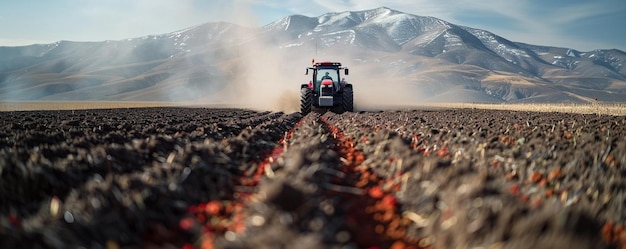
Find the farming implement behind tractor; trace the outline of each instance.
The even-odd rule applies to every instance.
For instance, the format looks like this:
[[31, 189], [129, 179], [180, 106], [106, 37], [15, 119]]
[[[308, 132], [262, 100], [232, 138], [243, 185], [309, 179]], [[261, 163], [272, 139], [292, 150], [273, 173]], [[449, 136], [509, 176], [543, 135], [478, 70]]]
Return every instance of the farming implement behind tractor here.
[[352, 84], [348, 84], [345, 80], [345, 78], [341, 78], [341, 71], [345, 75], [349, 74], [348, 68], [343, 68], [340, 62], [315, 62], [313, 59], [313, 66], [306, 68], [306, 75], [309, 75], [309, 71], [312, 70], [312, 79], [306, 84], [301, 84], [301, 92], [300, 109], [303, 116], [311, 112], [312, 108], [339, 109], [343, 112], [353, 112], [353, 89]]

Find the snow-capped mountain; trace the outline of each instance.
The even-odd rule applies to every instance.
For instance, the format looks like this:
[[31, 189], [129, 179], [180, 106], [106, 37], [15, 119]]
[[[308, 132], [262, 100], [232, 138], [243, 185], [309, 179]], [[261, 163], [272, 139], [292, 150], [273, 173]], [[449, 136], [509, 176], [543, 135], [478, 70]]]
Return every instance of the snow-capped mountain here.
[[[171, 33], [117, 41], [91, 42], [68, 42], [20, 47], [0, 47], [0, 99], [76, 99], [177, 100], [203, 97], [209, 94], [218, 94], [244, 73], [254, 78], [256, 72], [269, 71], [291, 77], [294, 90], [306, 77], [290, 75], [292, 71], [301, 71], [312, 57], [325, 60], [339, 60], [352, 69], [351, 80], [363, 81], [374, 79], [392, 87], [402, 85], [403, 90], [409, 90], [409, 101], [457, 101], [585, 102], [597, 98], [603, 101], [626, 101], [626, 53], [619, 50], [578, 51], [570, 48], [551, 47], [513, 42], [488, 31], [453, 24], [436, 18], [413, 15], [382, 7], [378, 9], [325, 14], [318, 17], [294, 15], [283, 18], [260, 28], [246, 28], [226, 23], [210, 23]], [[357, 95], [360, 82], [353, 82]], [[260, 74], [258, 84], [264, 84]]]

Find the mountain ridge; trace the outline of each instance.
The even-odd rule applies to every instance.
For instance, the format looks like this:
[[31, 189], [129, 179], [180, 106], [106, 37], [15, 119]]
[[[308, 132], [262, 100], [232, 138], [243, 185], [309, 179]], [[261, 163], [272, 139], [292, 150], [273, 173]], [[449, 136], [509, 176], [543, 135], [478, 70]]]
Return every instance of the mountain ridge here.
[[[281, 88], [297, 90], [298, 81], [307, 79], [292, 72], [306, 66], [306, 59], [300, 58], [306, 54], [340, 60], [362, 74], [356, 74], [355, 95], [359, 92], [359, 81], [363, 82], [363, 90], [367, 90], [367, 80], [375, 79], [405, 90], [404, 102], [456, 100], [465, 93], [474, 102], [587, 102], [597, 98], [603, 101], [626, 102], [626, 70], [623, 66], [626, 52], [615, 49], [599, 49], [583, 52], [569, 48], [545, 46], [514, 42], [488, 31], [454, 24], [432, 17], [418, 16], [383, 7], [369, 10], [328, 13], [314, 17], [293, 14], [259, 28], [251, 28], [225, 22], [207, 23], [169, 33], [114, 41], [90, 42], [61, 41], [56, 43], [14, 47], [0, 47], [0, 100], [147, 100], [180, 101], [192, 99], [207, 99], [219, 101], [224, 92], [232, 93], [243, 86], [232, 87], [229, 82], [240, 81], [244, 74], [247, 81], [257, 82], [255, 74], [260, 64], [256, 63], [257, 58], [268, 58], [282, 68], [270, 70], [289, 77], [290, 83], [281, 84]], [[296, 63], [282, 65], [282, 61], [301, 61]]]

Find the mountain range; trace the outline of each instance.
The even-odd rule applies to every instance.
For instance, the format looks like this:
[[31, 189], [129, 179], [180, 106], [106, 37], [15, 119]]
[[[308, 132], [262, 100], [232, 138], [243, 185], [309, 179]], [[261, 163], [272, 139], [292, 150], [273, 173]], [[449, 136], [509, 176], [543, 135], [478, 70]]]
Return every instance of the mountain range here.
[[580, 52], [575, 49], [527, 44], [511, 41], [488, 31], [454, 24], [432, 17], [418, 16], [383, 7], [371, 10], [329, 13], [316, 17], [297, 15], [288, 16], [259, 28], [244, 27], [229, 23], [209, 23], [170, 33], [122, 40], [95, 42], [60, 42], [17, 47], [0, 47], [0, 100], [70, 100], [181, 101], [225, 102], [239, 98], [260, 102], [252, 96], [262, 95], [268, 98], [280, 98], [284, 92], [297, 94], [299, 84], [308, 82], [303, 70], [311, 64], [311, 59], [340, 61], [351, 70], [348, 79], [355, 87], [355, 102], [400, 102], [407, 103], [428, 101], [465, 102], [592, 102], [596, 100], [607, 102], [626, 102], [626, 52], [614, 49], [601, 49]]

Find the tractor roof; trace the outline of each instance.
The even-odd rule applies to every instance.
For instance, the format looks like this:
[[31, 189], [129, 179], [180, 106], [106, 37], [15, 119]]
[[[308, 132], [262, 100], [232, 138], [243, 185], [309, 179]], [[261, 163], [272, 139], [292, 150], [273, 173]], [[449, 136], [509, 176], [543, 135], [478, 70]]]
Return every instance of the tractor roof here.
[[313, 65], [316, 67], [324, 66], [328, 66], [341, 67], [341, 63], [339, 62], [317, 62]]

